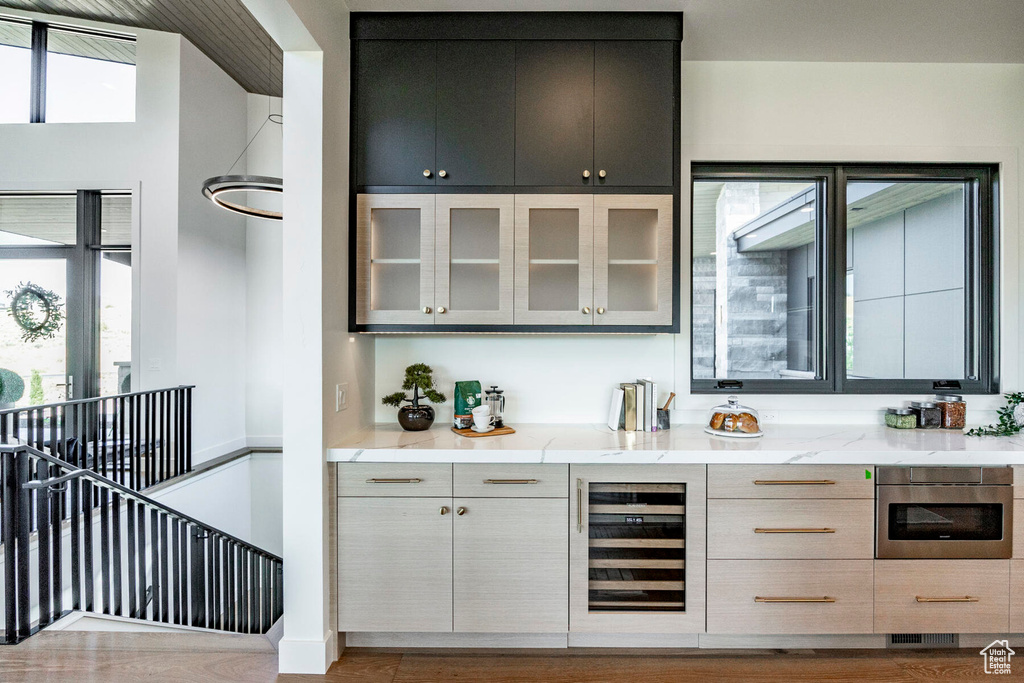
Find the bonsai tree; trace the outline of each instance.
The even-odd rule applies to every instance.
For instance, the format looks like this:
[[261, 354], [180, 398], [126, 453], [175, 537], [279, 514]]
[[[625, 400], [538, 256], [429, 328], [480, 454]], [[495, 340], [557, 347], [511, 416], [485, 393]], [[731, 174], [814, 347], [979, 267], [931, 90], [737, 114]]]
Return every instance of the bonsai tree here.
[[[405, 377], [402, 387], [403, 391], [399, 391], [388, 395], [382, 398], [382, 404], [394, 407], [400, 407], [403, 401], [410, 402], [413, 407], [418, 408], [420, 399], [420, 389], [423, 393], [423, 397], [436, 404], [442, 403], [447, 400], [445, 395], [435, 390], [432, 376], [433, 370], [425, 364], [417, 363], [407, 367], [405, 371]], [[406, 393], [411, 388], [413, 392], [412, 400], [408, 398]]]

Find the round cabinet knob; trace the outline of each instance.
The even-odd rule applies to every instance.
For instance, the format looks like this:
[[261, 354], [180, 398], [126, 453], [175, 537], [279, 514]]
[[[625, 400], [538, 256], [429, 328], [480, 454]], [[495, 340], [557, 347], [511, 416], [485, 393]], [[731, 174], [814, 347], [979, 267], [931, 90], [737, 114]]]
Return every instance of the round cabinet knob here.
[[592, 312], [591, 311], [590, 307], [586, 307], [586, 306], [582, 308], [582, 313], [586, 315], [588, 315]]
[[461, 507], [457, 508], [456, 513], [457, 515], [462, 516], [466, 514], [467, 510], [465, 507]]
[[437, 308], [437, 312], [440, 314], [442, 314], [446, 313], [446, 308], [442, 306]]
[[432, 313], [432, 308], [428, 306], [422, 309], [424, 314], [428, 314]]
[[605, 313], [605, 308], [601, 307], [598, 307], [597, 309], [597, 313], [600, 315]]
[[442, 516], [446, 515], [449, 511], [448, 507], [442, 506], [439, 511]]
[[427, 178], [430, 178], [431, 176], [431, 172], [429, 169], [425, 169], [423, 172], [423, 176]]
[[585, 169], [582, 173], [583, 178], [589, 178], [591, 175], [590, 171]]
[[599, 177], [603, 179], [604, 178], [606, 177], [607, 173], [605, 170], [600, 170], [598, 174]]
[[444, 170], [439, 170], [438, 175], [442, 178], [446, 178], [447, 176], [447, 172]]

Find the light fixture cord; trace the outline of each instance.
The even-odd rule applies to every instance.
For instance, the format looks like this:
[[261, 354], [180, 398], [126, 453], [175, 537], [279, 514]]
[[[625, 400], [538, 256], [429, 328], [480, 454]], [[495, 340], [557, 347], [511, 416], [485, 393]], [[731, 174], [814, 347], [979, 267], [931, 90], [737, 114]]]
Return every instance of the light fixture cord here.
[[226, 175], [230, 175], [232, 171], [242, 157], [244, 156], [251, 145], [263, 129], [267, 123], [272, 120], [269, 114], [261, 126], [249, 141], [243, 150], [225, 174]]
[[239, 155], [225, 174], [230, 175], [232, 171], [240, 160], [244, 156], [251, 145], [259, 135], [268, 122], [280, 123], [272, 120], [274, 115], [271, 111], [272, 107], [272, 97], [269, 93], [273, 78], [272, 75], [272, 50], [273, 44], [272, 40], [268, 40], [267, 46], [268, 48], [267, 90], [268, 94], [268, 116], [257, 131], [248, 142], [243, 150]]

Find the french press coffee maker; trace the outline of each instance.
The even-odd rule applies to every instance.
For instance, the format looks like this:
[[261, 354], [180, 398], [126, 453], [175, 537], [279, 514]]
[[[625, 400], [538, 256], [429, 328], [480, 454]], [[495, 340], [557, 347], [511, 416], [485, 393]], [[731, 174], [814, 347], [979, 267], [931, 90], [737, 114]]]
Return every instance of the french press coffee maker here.
[[504, 426], [502, 416], [505, 405], [505, 399], [503, 395], [503, 390], [499, 389], [496, 385], [492, 385], [485, 393], [484, 404], [490, 407], [490, 413], [493, 417], [493, 423], [496, 428], [500, 428]]

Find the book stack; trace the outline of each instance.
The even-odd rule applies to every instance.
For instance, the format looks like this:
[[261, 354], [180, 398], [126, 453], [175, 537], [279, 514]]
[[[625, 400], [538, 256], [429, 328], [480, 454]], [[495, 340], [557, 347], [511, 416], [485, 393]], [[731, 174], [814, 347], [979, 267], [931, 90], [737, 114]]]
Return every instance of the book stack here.
[[652, 432], [657, 431], [657, 384], [648, 378], [635, 380], [636, 382], [621, 384], [619, 388], [613, 389], [608, 419], [608, 427], [614, 430], [623, 429], [627, 431], [643, 431]]

